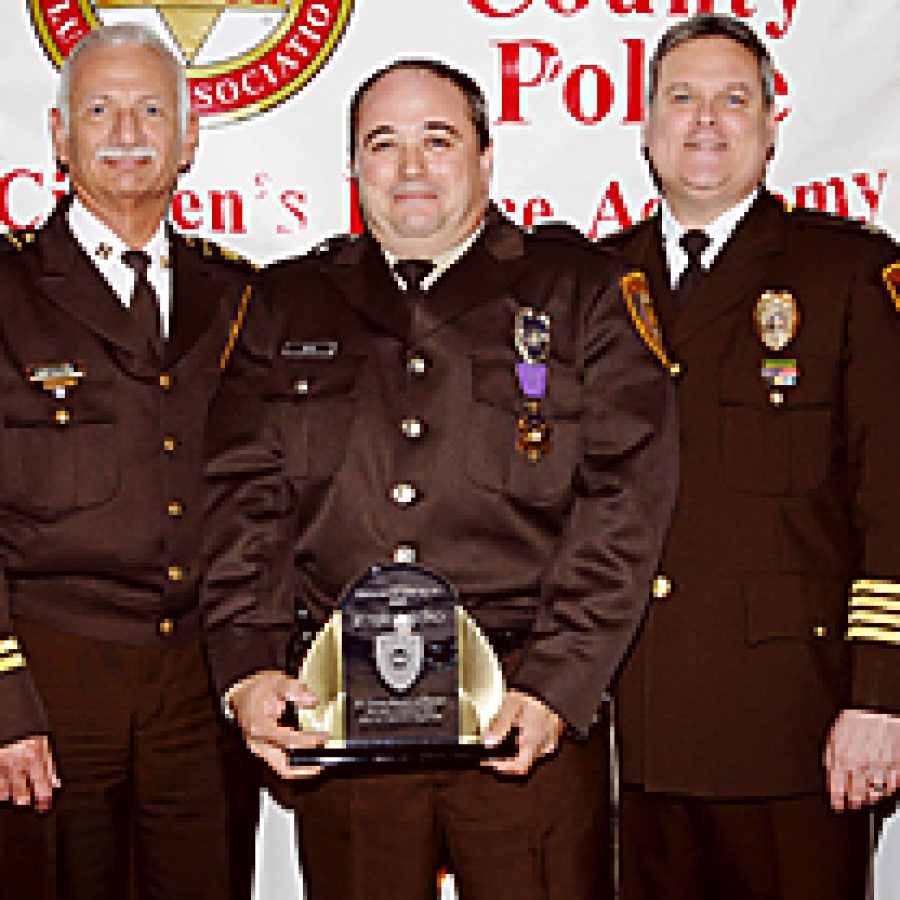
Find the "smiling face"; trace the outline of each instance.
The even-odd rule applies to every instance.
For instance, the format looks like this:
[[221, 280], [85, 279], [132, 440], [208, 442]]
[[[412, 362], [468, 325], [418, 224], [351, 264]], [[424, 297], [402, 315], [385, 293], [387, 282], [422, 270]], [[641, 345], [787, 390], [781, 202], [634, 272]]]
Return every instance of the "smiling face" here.
[[181, 136], [177, 73], [170, 61], [154, 48], [135, 44], [93, 46], [78, 59], [70, 82], [68, 132], [59, 110], [52, 110], [51, 125], [57, 158], [68, 167], [73, 190], [86, 207], [103, 219], [124, 206], [137, 210], [164, 210], [174, 188], [179, 168], [190, 163], [196, 148], [198, 129], [196, 115], [189, 115], [185, 135]]
[[665, 197], [674, 214], [685, 227], [703, 227], [750, 194], [763, 179], [767, 159], [775, 138], [775, 108], [765, 104], [759, 64], [751, 52], [736, 42], [724, 37], [707, 37], [689, 40], [673, 49], [661, 59], [658, 84], [644, 125], [644, 139]]
[[375, 82], [363, 97], [359, 107], [355, 163], [362, 206], [369, 229], [381, 245], [399, 257], [431, 258], [461, 243], [478, 225], [485, 213], [491, 169], [491, 147], [481, 150], [465, 96], [453, 82], [422, 69], [397, 69]]

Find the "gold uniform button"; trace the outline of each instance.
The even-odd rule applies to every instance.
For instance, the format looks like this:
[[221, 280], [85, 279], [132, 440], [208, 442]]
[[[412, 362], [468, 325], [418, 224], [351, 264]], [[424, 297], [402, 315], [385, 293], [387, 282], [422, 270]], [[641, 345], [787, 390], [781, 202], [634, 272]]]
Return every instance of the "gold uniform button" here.
[[816, 638], [824, 638], [828, 636], [828, 628], [823, 625], [818, 625], [813, 628], [813, 633]]
[[428, 366], [426, 359], [422, 355], [414, 354], [408, 357], [406, 365], [407, 371], [414, 376], [421, 377], [426, 374]]
[[159, 377], [159, 383], [160, 387], [164, 390], [168, 390], [172, 387], [173, 381], [171, 374], [167, 373], [162, 373]]
[[412, 544], [399, 544], [395, 549], [393, 553], [393, 561], [398, 564], [406, 564], [411, 565], [416, 563], [417, 559], [417, 550]]
[[672, 588], [671, 580], [666, 575], [657, 575], [654, 579], [652, 585], [652, 594], [655, 599], [664, 599], [670, 595]]
[[184, 577], [184, 570], [181, 566], [175, 565], [168, 566], [167, 573], [168, 579], [173, 582], [180, 582]]
[[404, 506], [408, 506], [414, 502], [418, 497], [418, 493], [416, 489], [413, 485], [406, 483], [401, 483], [392, 487], [390, 494], [392, 499], [397, 505]]
[[416, 417], [408, 417], [401, 420], [401, 429], [404, 436], [412, 440], [418, 439], [424, 435], [425, 429], [425, 423]]
[[296, 381], [294, 385], [295, 393], [299, 395], [308, 395], [310, 388], [310, 383], [308, 379], [302, 378]]
[[55, 413], [55, 420], [58, 425], [67, 425], [70, 421], [71, 415], [68, 409], [58, 409]]
[[669, 367], [669, 371], [670, 377], [676, 380], [680, 378], [683, 374], [683, 369], [681, 364], [677, 362], [673, 362]]
[[164, 637], [170, 636], [175, 631], [175, 622], [170, 618], [162, 618], [158, 624], [158, 633]]
[[166, 436], [163, 440], [163, 448], [167, 453], [171, 453], [175, 451], [176, 447], [176, 439], [171, 436]]
[[784, 394], [779, 391], [772, 391], [769, 395], [769, 400], [772, 405], [777, 407], [782, 405], [784, 401]]
[[184, 508], [182, 503], [177, 500], [173, 500], [168, 503], [167, 508], [168, 515], [172, 517], [179, 517], [183, 514]]

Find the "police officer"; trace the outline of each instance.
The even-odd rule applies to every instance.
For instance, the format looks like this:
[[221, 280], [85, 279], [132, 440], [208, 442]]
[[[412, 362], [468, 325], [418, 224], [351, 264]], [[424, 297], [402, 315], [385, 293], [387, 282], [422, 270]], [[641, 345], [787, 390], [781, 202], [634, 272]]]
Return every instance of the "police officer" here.
[[869, 860], [868, 816], [854, 809], [877, 803], [896, 788], [900, 753], [900, 654], [897, 645], [900, 540], [896, 519], [900, 488], [894, 465], [900, 433], [900, 324], [895, 243], [857, 223], [786, 207], [762, 186], [776, 131], [772, 61], [752, 29], [730, 17], [700, 14], [665, 32], [650, 62], [648, 111], [643, 134], [646, 153], [663, 198], [660, 213], [608, 241], [646, 267], [661, 326], [662, 360], [677, 385], [682, 427], [681, 491], [647, 619], [617, 689], [624, 786], [622, 800], [623, 900], [862, 899]]
[[201, 494], [201, 431], [233, 319], [250, 296], [252, 272], [205, 243], [178, 238], [164, 221], [178, 172], [191, 165], [199, 126], [189, 106], [182, 67], [151, 31], [122, 25], [96, 30], [81, 42], [64, 65], [57, 109], [50, 116], [57, 161], [68, 170], [73, 190], [37, 232], [6, 235], [0, 260], [0, 455], [0, 547], [0, 894], [9, 898], [125, 898], [133, 882], [139, 898], [211, 898], [248, 896], [257, 797], [234, 745], [228, 754], [201, 641], [197, 591]]
[[[342, 588], [372, 565], [400, 562], [432, 570], [449, 580], [503, 658], [509, 689], [484, 739], [493, 745], [517, 727], [517, 750], [481, 769], [326, 777], [312, 780], [300, 792], [303, 874], [311, 898], [432, 898], [439, 862], [448, 853], [463, 897], [589, 899], [610, 896], [604, 730], [591, 724], [642, 613], [674, 492], [676, 462], [668, 380], [639, 336], [623, 302], [619, 279], [628, 273], [614, 257], [592, 251], [566, 227], [529, 235], [510, 224], [487, 200], [492, 154], [484, 96], [470, 78], [441, 63], [416, 59], [388, 65], [363, 84], [351, 103], [351, 154], [365, 214], [365, 235], [333, 241], [318, 254], [277, 267], [266, 278], [271, 308], [252, 311], [236, 366], [213, 407], [208, 428], [209, 566], [204, 595], [214, 670], [252, 749], [285, 777], [313, 772], [288, 768], [283, 749], [314, 744], [323, 736], [278, 728], [274, 718], [288, 700], [315, 703], [299, 682], [278, 673], [273, 637], [289, 625], [296, 591], [320, 626], [337, 606]], [[520, 334], [530, 320], [543, 336], [542, 362], [523, 360]], [[545, 384], [530, 385], [518, 365], [544, 366]]]

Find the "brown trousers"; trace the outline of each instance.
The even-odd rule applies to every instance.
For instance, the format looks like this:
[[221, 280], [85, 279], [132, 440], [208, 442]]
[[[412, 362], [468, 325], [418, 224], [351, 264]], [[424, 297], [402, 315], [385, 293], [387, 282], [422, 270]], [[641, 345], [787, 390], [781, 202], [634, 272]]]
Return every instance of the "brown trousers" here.
[[719, 801], [651, 793], [627, 785], [622, 791], [620, 813], [622, 860], [621, 900], [865, 900], [868, 868], [871, 860], [869, 812], [836, 813], [830, 810], [823, 795], [744, 801]]
[[6, 900], [243, 900], [250, 897], [258, 797], [255, 770], [235, 735], [225, 734], [211, 690], [199, 640], [151, 646], [130, 646], [80, 637], [21, 620], [15, 626], [51, 722], [51, 742], [63, 788], [56, 792], [53, 809], [45, 815], [0, 805], [0, 895]]
[[499, 777], [484, 769], [368, 776], [331, 774], [301, 789], [295, 800], [303, 872], [309, 900], [435, 900], [437, 872], [444, 863], [454, 873], [459, 894], [467, 900], [607, 900], [612, 899], [610, 854], [611, 840], [608, 797], [607, 728], [598, 725], [586, 742], [564, 741], [556, 756], [541, 763], [527, 779]]

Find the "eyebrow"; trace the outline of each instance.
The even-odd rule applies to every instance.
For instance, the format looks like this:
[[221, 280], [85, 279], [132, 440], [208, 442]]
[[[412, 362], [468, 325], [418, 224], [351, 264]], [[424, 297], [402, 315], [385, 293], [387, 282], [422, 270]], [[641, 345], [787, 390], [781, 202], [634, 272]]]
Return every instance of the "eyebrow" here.
[[[461, 132], [452, 124], [442, 120], [428, 120], [423, 123], [424, 131], [429, 132], [440, 132], [448, 134], [458, 138], [462, 137]], [[379, 137], [393, 135], [397, 133], [396, 127], [389, 125], [379, 125], [364, 135], [362, 142], [362, 146], [368, 146]]]
[[[721, 89], [727, 91], [736, 90], [740, 90], [748, 93], [752, 93], [752, 86], [746, 82], [740, 81], [738, 82], [730, 82], [724, 85]], [[674, 91], [691, 88], [693, 84], [687, 81], [679, 81], [666, 85], [665, 92], [670, 93]]]

